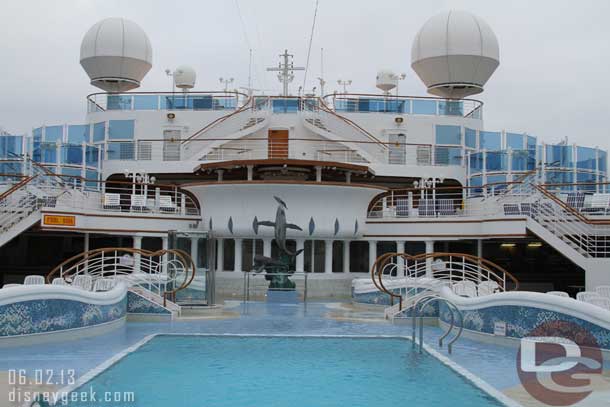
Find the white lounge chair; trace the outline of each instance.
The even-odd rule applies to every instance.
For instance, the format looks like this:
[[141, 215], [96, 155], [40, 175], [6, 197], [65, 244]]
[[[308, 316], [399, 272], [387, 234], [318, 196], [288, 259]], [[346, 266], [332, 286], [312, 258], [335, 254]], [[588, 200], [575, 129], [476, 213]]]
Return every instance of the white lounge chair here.
[[2, 288], [6, 288], [17, 287], [22, 286], [22, 284], [10, 283], [6, 284], [4, 284]]
[[162, 212], [175, 213], [177, 209], [176, 205], [172, 202], [172, 197], [168, 195], [161, 195], [159, 198], [159, 210]]
[[477, 289], [478, 287], [478, 296], [483, 296], [490, 295], [498, 291], [500, 287], [498, 283], [494, 281], [484, 281], [480, 283], [479, 283]]
[[589, 302], [591, 299], [598, 298], [603, 298], [597, 292], [583, 291], [585, 292], [581, 292], [577, 293], [576, 298], [577, 300], [585, 302]]
[[44, 285], [45, 283], [45, 279], [43, 276], [35, 275], [29, 275], [25, 277], [24, 281], [24, 285]]
[[118, 193], [105, 193], [104, 195], [103, 208], [109, 210], [116, 210], [120, 211], [121, 209], [120, 198], [120, 194]]
[[570, 297], [568, 293], [561, 291], [548, 291], [547, 294], [556, 296], [569, 298]]
[[61, 277], [57, 277], [53, 279], [51, 283], [53, 285], [68, 285], [68, 283]]
[[74, 287], [82, 289], [87, 291], [91, 291], [93, 283], [92, 277], [88, 275], [78, 275], [73, 278], [71, 286]]
[[145, 195], [137, 194], [132, 194], [131, 197], [130, 211], [141, 212], [143, 212], [147, 210], [148, 210], [147, 204], [147, 200]]
[[605, 298], [609, 298], [610, 300], [610, 286], [597, 286], [595, 290], [596, 293]]
[[453, 285], [453, 290], [456, 295], [467, 297], [477, 297], [477, 285], [473, 282], [468, 280], [464, 280], [458, 282]]
[[104, 291], [108, 291], [115, 287], [115, 280], [107, 278], [100, 278], [102, 279], [97, 279], [95, 282], [93, 291], [97, 292]]

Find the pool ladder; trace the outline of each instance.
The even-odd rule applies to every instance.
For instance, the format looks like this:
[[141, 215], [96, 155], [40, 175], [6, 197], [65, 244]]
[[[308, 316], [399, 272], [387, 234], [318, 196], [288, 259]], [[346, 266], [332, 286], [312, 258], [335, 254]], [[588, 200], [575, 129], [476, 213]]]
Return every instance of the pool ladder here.
[[[451, 354], [453, 344], [458, 340], [462, 333], [463, 329], [463, 314], [453, 302], [441, 297], [437, 294], [430, 294], [418, 299], [413, 308], [413, 312], [412, 325], [413, 329], [412, 334], [412, 345], [414, 348], [417, 344], [416, 341], [417, 321], [419, 317], [419, 352], [422, 353], [423, 345], [423, 309], [431, 303], [435, 301], [441, 302], [445, 302], [451, 312], [450, 325], [446, 332], [439, 338], [439, 347], [443, 348], [443, 342], [450, 334], [452, 332], [455, 325], [455, 315], [459, 316], [459, 324], [457, 334], [447, 342], [448, 353]], [[439, 308], [439, 321], [440, 319], [440, 306]]]

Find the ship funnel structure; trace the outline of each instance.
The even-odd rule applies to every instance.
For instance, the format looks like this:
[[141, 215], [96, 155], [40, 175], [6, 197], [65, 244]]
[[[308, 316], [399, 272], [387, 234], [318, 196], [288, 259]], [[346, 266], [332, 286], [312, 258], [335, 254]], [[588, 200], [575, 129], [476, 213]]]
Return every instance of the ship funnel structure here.
[[108, 18], [98, 22], [89, 29], [82, 40], [80, 54], [80, 63], [91, 79], [91, 84], [108, 92], [125, 92], [139, 87], [141, 81], [152, 67], [152, 48], [149, 40], [142, 28], [132, 21], [122, 18]]
[[194, 88], [196, 80], [196, 73], [194, 69], [190, 67], [185, 65], [180, 65], [173, 73], [173, 77], [175, 86], [185, 91]]
[[435, 15], [424, 24], [414, 39], [411, 55], [411, 65], [413, 69], [427, 87], [429, 93], [437, 96], [449, 98], [462, 98], [482, 92], [485, 84], [499, 65], [499, 46], [496, 36], [488, 24], [480, 18], [468, 12], [451, 10]]

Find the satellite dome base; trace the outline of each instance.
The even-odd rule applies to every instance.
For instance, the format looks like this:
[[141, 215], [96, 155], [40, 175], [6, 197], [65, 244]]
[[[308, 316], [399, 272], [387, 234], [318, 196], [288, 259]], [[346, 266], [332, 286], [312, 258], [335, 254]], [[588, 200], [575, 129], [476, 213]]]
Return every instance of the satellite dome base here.
[[141, 82], [133, 80], [124, 78], [97, 78], [90, 81], [91, 85], [95, 86], [110, 93], [117, 93], [126, 92], [130, 90], [138, 88]]
[[427, 92], [433, 95], [445, 98], [452, 99], [461, 99], [469, 96], [478, 94], [482, 93], [484, 89], [480, 86], [475, 84], [461, 83], [451, 83], [447, 84], [441, 84], [430, 86], [427, 90]]

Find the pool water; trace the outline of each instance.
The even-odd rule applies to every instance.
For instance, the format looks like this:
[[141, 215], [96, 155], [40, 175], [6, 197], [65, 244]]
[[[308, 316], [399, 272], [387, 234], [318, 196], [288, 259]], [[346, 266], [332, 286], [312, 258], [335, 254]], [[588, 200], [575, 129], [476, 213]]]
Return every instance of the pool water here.
[[[282, 406], [299, 407], [348, 406], [371, 407], [397, 405], [411, 405], [420, 407], [443, 406], [500, 406], [501, 404], [435, 358], [427, 353], [420, 354], [412, 348], [410, 341], [402, 338], [264, 337], [242, 336], [202, 336], [158, 335], [79, 388], [78, 391], [92, 390], [98, 394], [106, 392], [135, 392], [135, 401], [124, 405], [148, 407], [174, 406], [235, 407]], [[87, 406], [96, 404], [71, 404], [73, 406]]]

